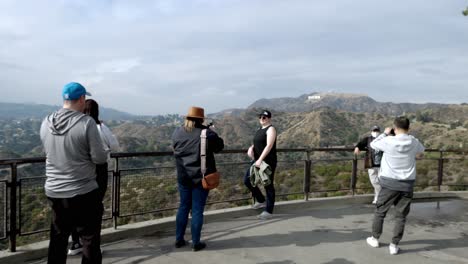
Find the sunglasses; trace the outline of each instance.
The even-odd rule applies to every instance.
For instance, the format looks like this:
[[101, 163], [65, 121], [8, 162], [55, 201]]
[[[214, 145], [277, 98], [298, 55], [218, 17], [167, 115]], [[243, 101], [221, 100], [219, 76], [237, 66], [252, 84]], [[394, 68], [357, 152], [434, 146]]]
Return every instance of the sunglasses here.
[[268, 119], [268, 117], [261, 115], [263, 116], [259, 116], [259, 119], [264, 120], [264, 119]]

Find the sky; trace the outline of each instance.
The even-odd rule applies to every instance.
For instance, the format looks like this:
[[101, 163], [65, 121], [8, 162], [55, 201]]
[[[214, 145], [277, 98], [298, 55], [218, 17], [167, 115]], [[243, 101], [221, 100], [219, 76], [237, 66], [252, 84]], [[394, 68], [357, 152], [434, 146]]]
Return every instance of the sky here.
[[260, 98], [293, 97], [316, 92], [360, 93], [382, 102], [441, 103], [468, 103], [468, 18], [461, 13], [468, 5], [468, 0], [408, 0], [404, 1], [376, 0], [195, 0], [0, 0], [0, 101], [61, 105], [61, 88], [70, 81], [81, 82], [100, 105], [135, 114], [150, 115], [178, 113], [183, 115], [191, 105], [204, 107], [206, 112], [211, 113], [232, 108], [245, 108]]

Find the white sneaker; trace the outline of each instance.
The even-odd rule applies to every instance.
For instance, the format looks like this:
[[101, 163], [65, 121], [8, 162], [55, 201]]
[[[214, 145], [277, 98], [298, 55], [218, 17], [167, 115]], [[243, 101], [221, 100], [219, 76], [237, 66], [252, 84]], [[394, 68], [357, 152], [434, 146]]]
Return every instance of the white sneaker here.
[[68, 249], [67, 255], [73, 256], [78, 254], [82, 252], [83, 248], [83, 246], [79, 243], [73, 243], [69, 250]]
[[398, 253], [400, 249], [396, 244], [391, 243], [389, 246], [389, 251], [391, 255], [395, 255], [398, 254]]
[[373, 203], [371, 204], [375, 204], [374, 205], [378, 202], [375, 200], [371, 202]]
[[377, 239], [372, 236], [370, 238], [369, 236], [366, 240], [368, 245], [374, 248], [378, 248], [379, 247], [379, 243], [378, 239]]
[[251, 207], [252, 209], [256, 209], [265, 208], [266, 206], [266, 202], [261, 203], [255, 202]]
[[273, 215], [265, 211], [264, 211], [259, 215], [256, 217], [259, 219], [266, 220], [272, 218], [273, 216]]

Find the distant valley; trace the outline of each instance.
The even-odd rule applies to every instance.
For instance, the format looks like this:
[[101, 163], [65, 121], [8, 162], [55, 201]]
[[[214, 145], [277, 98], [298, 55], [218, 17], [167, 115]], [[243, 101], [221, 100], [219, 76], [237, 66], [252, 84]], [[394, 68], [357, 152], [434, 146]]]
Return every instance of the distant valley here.
[[[468, 104], [442, 104], [380, 103], [365, 95], [312, 93], [294, 98], [259, 99], [246, 109], [231, 109], [208, 115], [207, 120], [214, 122], [216, 131], [224, 138], [227, 149], [245, 149], [250, 145], [254, 133], [258, 127], [257, 112], [264, 107], [273, 111], [273, 122], [278, 130], [278, 148], [298, 148], [334, 146], [351, 146], [367, 133], [371, 125], [389, 126], [396, 115], [406, 114], [412, 121], [411, 133], [421, 139], [427, 147], [434, 148], [466, 149], [468, 142]], [[167, 151], [171, 149], [171, 135], [175, 127], [182, 124], [184, 117], [179, 115], [149, 116], [138, 116], [115, 110], [103, 108], [101, 117], [119, 139], [123, 152], [152, 151]], [[43, 155], [38, 133], [41, 120], [49, 113], [59, 108], [57, 106], [0, 103], [0, 158], [11, 158]]]

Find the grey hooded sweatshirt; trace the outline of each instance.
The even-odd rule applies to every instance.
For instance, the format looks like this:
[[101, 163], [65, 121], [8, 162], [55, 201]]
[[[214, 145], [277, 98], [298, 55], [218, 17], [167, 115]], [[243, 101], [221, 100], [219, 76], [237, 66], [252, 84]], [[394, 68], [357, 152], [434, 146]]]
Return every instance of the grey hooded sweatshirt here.
[[57, 198], [70, 198], [79, 195], [85, 194], [97, 188], [96, 175], [96, 164], [101, 164], [107, 162], [107, 153], [104, 149], [95, 121], [90, 117], [80, 112], [69, 109], [63, 108], [46, 117], [42, 123], [40, 133], [41, 138], [46, 156], [46, 173], [47, 179], [45, 185], [45, 192], [48, 197]]

